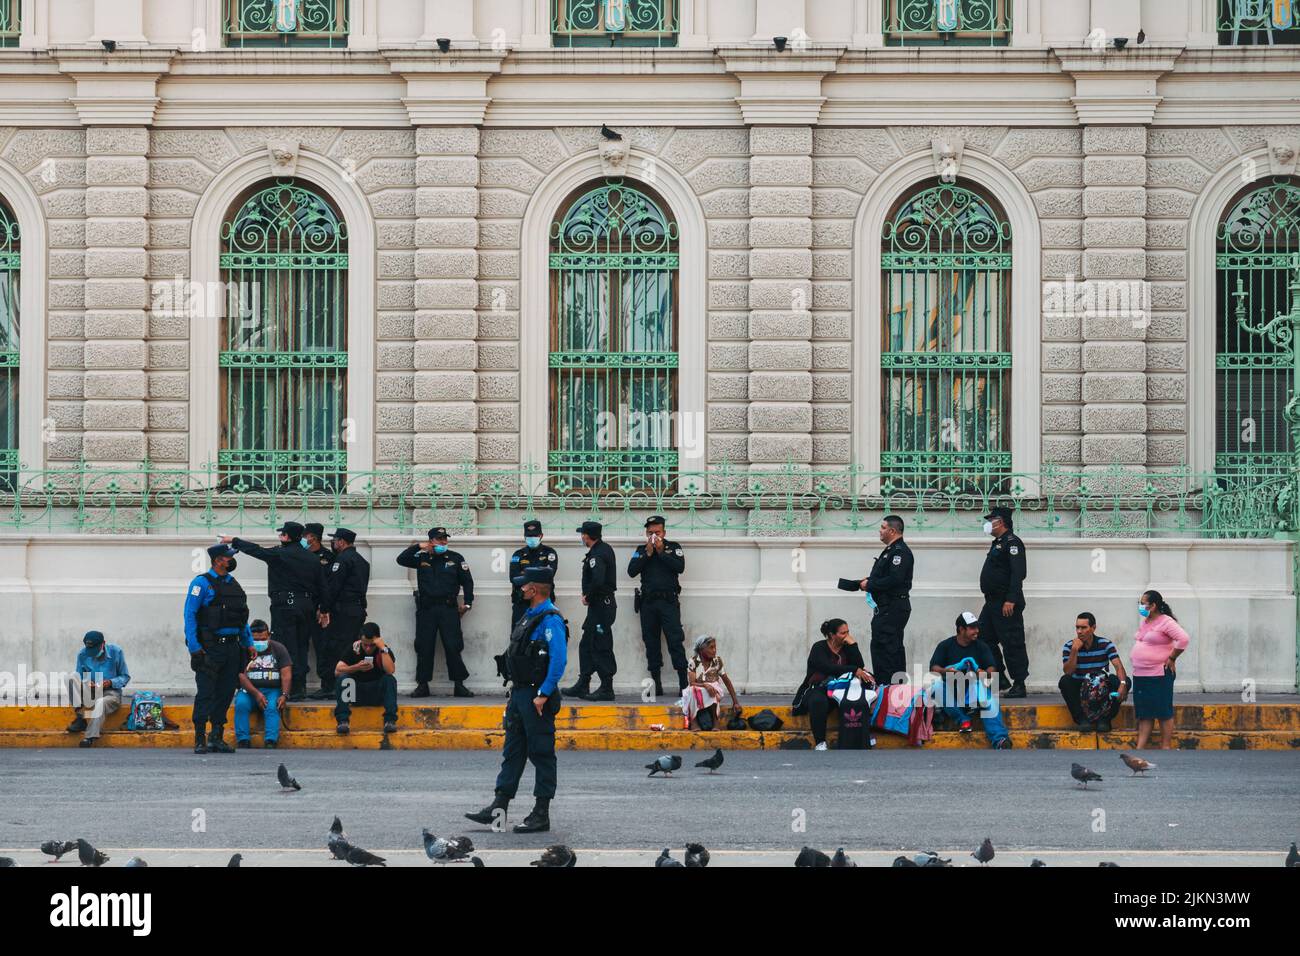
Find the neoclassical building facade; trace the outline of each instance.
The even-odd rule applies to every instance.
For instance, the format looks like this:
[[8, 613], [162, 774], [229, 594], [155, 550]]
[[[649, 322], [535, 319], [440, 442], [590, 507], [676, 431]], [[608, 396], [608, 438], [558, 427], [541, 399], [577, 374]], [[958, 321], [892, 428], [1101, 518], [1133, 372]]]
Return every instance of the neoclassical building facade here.
[[[357, 496], [332, 510], [340, 520], [400, 475], [446, 472], [441, 489], [482, 493], [471, 508], [430, 501], [371, 531], [405, 541], [430, 511], [482, 537], [484, 562], [525, 510], [548, 514], [566, 493], [632, 497], [636, 506], [701, 495], [720, 570], [711, 592], [752, 642], [750, 683], [779, 686], [802, 654], [767, 647], [835, 606], [833, 568], [861, 561], [879, 514], [897, 500], [943, 550], [925, 642], [966, 605], [981, 551], [978, 511], [993, 498], [1025, 508], [1025, 538], [1043, 537], [1042, 606], [1069, 617], [1081, 592], [1131, 618], [1132, 588], [1163, 576], [1222, 650], [1201, 683], [1234, 687], [1242, 677], [1295, 686], [1294, 441], [1284, 410], [1294, 387], [1294, 352], [1262, 328], [1287, 310], [1300, 248], [1300, 23], [1287, 3], [1184, 0], [0, 0], [0, 480], [15, 507], [3, 566], [27, 636], [0, 639], [0, 650], [33, 647], [38, 631], [76, 628], [64, 609], [44, 608], [60, 558], [31, 556], [69, 531], [149, 531], [183, 554], [223, 521], [169, 504], [178, 520], [123, 520], [115, 499], [77, 500], [87, 472], [114, 471], [126, 491], [160, 471], [186, 487], [267, 496]], [[165, 614], [172, 574], [142, 552], [139, 593]], [[809, 539], [816, 574], [762, 548], [769, 537]], [[406, 584], [383, 553], [377, 589], [401, 617]], [[1030, 610], [1030, 637], [1050, 659], [1062, 622]], [[1124, 570], [1095, 571], [1099, 540]]]

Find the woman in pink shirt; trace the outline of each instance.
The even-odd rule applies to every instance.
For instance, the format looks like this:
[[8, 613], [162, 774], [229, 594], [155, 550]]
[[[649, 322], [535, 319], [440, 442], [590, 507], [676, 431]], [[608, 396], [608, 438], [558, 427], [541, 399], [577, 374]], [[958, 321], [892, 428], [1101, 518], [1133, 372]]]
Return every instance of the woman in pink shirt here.
[[1133, 699], [1138, 728], [1137, 749], [1145, 749], [1156, 719], [1161, 723], [1161, 749], [1171, 749], [1174, 726], [1173, 687], [1176, 675], [1176, 660], [1188, 646], [1189, 636], [1178, 623], [1169, 606], [1158, 591], [1150, 590], [1141, 595], [1138, 611], [1143, 620], [1137, 632], [1131, 658], [1133, 682]]

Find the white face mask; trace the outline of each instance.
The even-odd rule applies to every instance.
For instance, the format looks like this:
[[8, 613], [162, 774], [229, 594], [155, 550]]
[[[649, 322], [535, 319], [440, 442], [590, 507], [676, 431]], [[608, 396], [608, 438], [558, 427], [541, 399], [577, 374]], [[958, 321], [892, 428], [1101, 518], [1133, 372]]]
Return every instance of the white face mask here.
[[983, 525], [983, 531], [986, 535], [988, 534], [992, 534], [993, 528], [992, 522], [986, 520]]

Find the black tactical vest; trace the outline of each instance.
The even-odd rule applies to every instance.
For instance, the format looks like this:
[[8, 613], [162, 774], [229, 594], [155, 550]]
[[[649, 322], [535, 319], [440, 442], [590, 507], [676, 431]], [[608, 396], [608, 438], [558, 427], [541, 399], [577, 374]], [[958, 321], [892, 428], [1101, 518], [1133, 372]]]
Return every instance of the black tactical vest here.
[[228, 581], [209, 576], [210, 584], [214, 592], [213, 600], [197, 612], [196, 619], [198, 626], [201, 630], [214, 631], [233, 629], [242, 629], [249, 619], [249, 610], [246, 594], [241, 585], [232, 577]]
[[[505, 657], [510, 678], [516, 687], [539, 687], [546, 678], [550, 659], [548, 642], [544, 640], [533, 640], [533, 635], [542, 620], [549, 616], [551, 612], [522, 617], [512, 630], [509, 644]], [[567, 621], [565, 637], [567, 642]]]

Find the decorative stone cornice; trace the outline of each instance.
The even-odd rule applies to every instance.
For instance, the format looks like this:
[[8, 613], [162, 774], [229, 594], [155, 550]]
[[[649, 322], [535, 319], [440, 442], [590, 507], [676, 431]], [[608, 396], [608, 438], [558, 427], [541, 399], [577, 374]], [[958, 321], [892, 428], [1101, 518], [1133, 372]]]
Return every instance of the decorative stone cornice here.
[[747, 46], [718, 48], [717, 54], [725, 63], [727, 71], [740, 81], [741, 93], [735, 99], [746, 125], [811, 125], [816, 123], [826, 99], [821, 90], [822, 80], [835, 69], [844, 47], [812, 47], [778, 53], [772, 48]]
[[413, 125], [481, 125], [491, 99], [487, 91], [488, 81], [500, 71], [507, 52], [487, 50], [456, 51], [449, 53], [389, 53], [390, 71], [402, 76], [407, 86], [407, 95], [402, 99]]
[[1146, 125], [1152, 122], [1163, 97], [1156, 92], [1159, 79], [1174, 68], [1182, 48], [1133, 48], [1122, 51], [1107, 49], [1098, 52], [1086, 47], [1054, 50], [1063, 71], [1074, 77], [1076, 94], [1071, 98], [1080, 123], [1092, 125]]
[[145, 126], [152, 124], [159, 99], [156, 90], [159, 77], [169, 72], [175, 51], [154, 49], [140, 50], [130, 49], [107, 53], [101, 49], [62, 48], [51, 51], [60, 71], [76, 80], [76, 93], [70, 99], [84, 125]]

